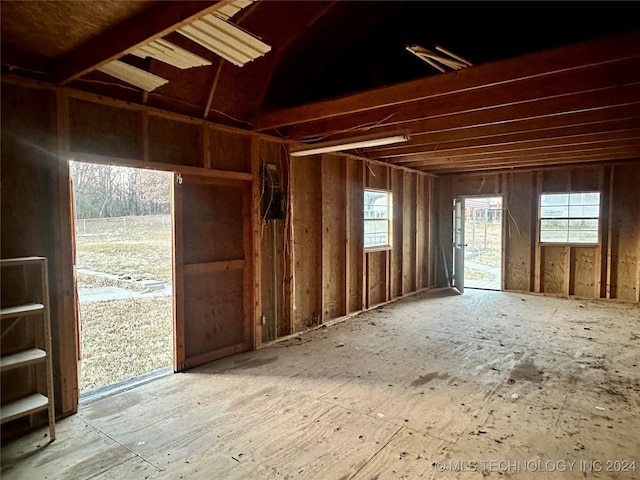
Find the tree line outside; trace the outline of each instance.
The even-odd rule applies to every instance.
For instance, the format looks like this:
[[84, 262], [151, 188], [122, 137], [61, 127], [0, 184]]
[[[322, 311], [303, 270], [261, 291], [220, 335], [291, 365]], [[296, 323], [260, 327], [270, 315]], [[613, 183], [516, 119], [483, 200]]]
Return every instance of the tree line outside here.
[[74, 187], [74, 196], [76, 219], [105, 218], [127, 216], [138, 216], [170, 214], [171, 205], [170, 190], [172, 177], [169, 173], [157, 171], [109, 165], [79, 162], [70, 162], [70, 172]]

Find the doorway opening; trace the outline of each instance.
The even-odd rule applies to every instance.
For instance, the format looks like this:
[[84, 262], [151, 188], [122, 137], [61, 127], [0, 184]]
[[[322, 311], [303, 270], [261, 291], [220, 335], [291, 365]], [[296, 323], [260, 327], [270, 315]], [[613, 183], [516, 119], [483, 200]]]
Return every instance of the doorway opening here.
[[502, 268], [502, 197], [497, 196], [493, 197], [464, 197], [464, 287], [473, 288], [491, 290], [501, 290]]
[[80, 400], [116, 391], [173, 371], [173, 238], [171, 194], [172, 174], [153, 170], [71, 161], [70, 168], [75, 248], [75, 268], [78, 299], [79, 363]]

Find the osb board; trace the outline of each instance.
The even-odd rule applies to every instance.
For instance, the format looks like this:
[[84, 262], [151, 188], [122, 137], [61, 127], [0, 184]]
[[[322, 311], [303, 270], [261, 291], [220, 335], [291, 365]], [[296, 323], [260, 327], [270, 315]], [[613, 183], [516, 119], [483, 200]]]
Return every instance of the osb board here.
[[155, 162], [200, 167], [204, 167], [203, 146], [203, 126], [151, 115], [148, 119], [148, 138], [149, 160]]
[[53, 108], [53, 96], [49, 91], [30, 89], [3, 83], [1, 99], [1, 153], [0, 157], [2, 178], [1, 199], [1, 226], [2, 240], [0, 244], [2, 258], [7, 258], [38, 255], [49, 256], [53, 253], [53, 246], [50, 241], [53, 237], [55, 206], [51, 201], [53, 197], [56, 159], [56, 142], [53, 118], [55, 112]]
[[566, 294], [565, 276], [566, 270], [569, 266], [567, 263], [566, 250], [570, 247], [560, 246], [545, 246], [541, 248], [541, 291], [545, 293], [560, 294]]
[[[70, 149], [75, 152], [80, 152], [131, 159], [141, 160], [143, 156], [143, 142], [142, 113], [137, 111], [119, 108], [78, 99], [69, 98], [69, 135]], [[159, 157], [156, 161], [164, 161]]]
[[343, 157], [335, 155], [323, 155], [321, 164], [322, 192], [322, 279], [323, 283], [322, 294], [322, 305], [325, 321], [346, 314], [345, 305], [346, 285], [346, 221], [346, 170]]
[[497, 175], [473, 174], [471, 175], [464, 175], [452, 177], [452, 188], [450, 191], [454, 196], [473, 195], [490, 195], [498, 193], [500, 189], [500, 185], [499, 183], [500, 177]]
[[367, 273], [368, 277], [369, 291], [369, 306], [373, 306], [387, 300], [386, 296], [387, 286], [387, 263], [386, 265], [387, 252], [383, 251], [367, 252], [368, 260], [368, 264], [369, 268]]
[[571, 175], [571, 190], [576, 192], [581, 191], [596, 191], [600, 190], [600, 178], [604, 167], [599, 165], [600, 166], [587, 166], [573, 167]]
[[[36, 385], [37, 381], [34, 366], [24, 368], [14, 369], [6, 372], [2, 372], [0, 385], [2, 405], [20, 398], [37, 391]], [[3, 430], [6, 427], [3, 425]]]
[[403, 231], [404, 233], [403, 222], [404, 195], [403, 193], [404, 171], [399, 169], [392, 169], [391, 174], [392, 199], [393, 203], [393, 216], [391, 262], [391, 297], [397, 297], [403, 295]]
[[[64, 315], [73, 300], [56, 280], [66, 259], [59, 256], [64, 247], [56, 243], [59, 231], [63, 226], [58, 223], [66, 207], [57, 202], [69, 202], [69, 190], [59, 191], [58, 181], [67, 185], [68, 177], [60, 178], [62, 167], [58, 168], [54, 96], [51, 91], [29, 88], [3, 83], [1, 99], [1, 141], [0, 168], [2, 176], [0, 226], [1, 236], [0, 247], [2, 259], [27, 256], [43, 256], [48, 258], [48, 263], [54, 371], [54, 387], [57, 413], [67, 414], [76, 410], [77, 375], [75, 343], [72, 315]], [[3, 428], [3, 436], [10, 433], [10, 429], [6, 424]], [[0, 290], [7, 288], [3, 282]]]
[[[248, 173], [251, 171], [251, 139], [249, 135], [243, 134], [212, 128], [208, 128], [206, 133], [210, 136], [209, 145], [211, 160], [211, 168], [215, 169]], [[271, 143], [261, 142], [260, 151], [267, 159], [268, 163], [275, 163], [274, 158], [277, 162], [279, 144]]]
[[[5, 266], [0, 269], [0, 294], [2, 307], [8, 307], [38, 301], [34, 296], [33, 292], [39, 291], [41, 283], [39, 269], [38, 265], [33, 264], [31, 265], [21, 265]], [[2, 258], [9, 258], [3, 256]]]
[[537, 219], [537, 213], [536, 174], [531, 172], [504, 174], [504, 196], [503, 225], [506, 230], [504, 236], [504, 286], [505, 290], [529, 291], [533, 290], [532, 272], [534, 268], [532, 250], [535, 243], [535, 223]]
[[363, 255], [364, 247], [363, 190], [364, 186], [363, 177], [364, 162], [353, 159], [344, 159], [347, 166], [347, 182], [346, 187], [348, 198], [347, 225], [348, 231], [348, 266], [349, 270], [348, 281], [348, 313], [361, 310], [363, 305]]
[[611, 249], [611, 297], [625, 300], [638, 301], [638, 264], [640, 260], [640, 198], [640, 161], [630, 164], [621, 164], [614, 167], [612, 188]]
[[402, 247], [402, 293], [405, 294], [415, 291], [416, 287], [416, 207], [417, 203], [416, 198], [416, 180], [417, 175], [410, 172], [404, 171], [403, 190], [403, 217], [402, 226], [403, 230]]
[[244, 259], [243, 234], [243, 188], [239, 186], [232, 186], [195, 181], [189, 177], [184, 177], [183, 183], [175, 188], [181, 188], [183, 197], [184, 253], [183, 263], [190, 264]]
[[539, 171], [542, 179], [541, 190], [543, 192], [566, 192], [571, 190], [571, 171], [570, 167], [565, 169], [550, 169]]
[[591, 298], [595, 297], [595, 285], [597, 280], [596, 275], [596, 247], [571, 247], [571, 267], [569, 291], [570, 295], [587, 298]]
[[40, 55], [53, 59], [69, 53], [90, 39], [101, 34], [114, 25], [124, 22], [151, 6], [152, 2], [140, 0], [127, 0], [127, 2], [113, 1], [89, 2], [10, 2], [2, 5], [2, 20], [3, 40], [7, 39], [7, 46], [22, 52]]
[[321, 269], [322, 263], [320, 242], [322, 238], [321, 219], [322, 214], [321, 173], [319, 157], [297, 157], [292, 163], [292, 219], [294, 266], [294, 313], [293, 323], [295, 332], [307, 329], [311, 324], [314, 315], [320, 318], [321, 308]]
[[366, 174], [367, 182], [366, 186], [371, 188], [387, 190], [388, 186], [388, 182], [389, 168], [385, 166], [375, 163], [367, 162], [366, 165], [367, 170]]
[[206, 353], [245, 342], [243, 287], [243, 268], [206, 272], [185, 273], [184, 283], [185, 295], [185, 319], [184, 323], [185, 335], [185, 354], [187, 358]]

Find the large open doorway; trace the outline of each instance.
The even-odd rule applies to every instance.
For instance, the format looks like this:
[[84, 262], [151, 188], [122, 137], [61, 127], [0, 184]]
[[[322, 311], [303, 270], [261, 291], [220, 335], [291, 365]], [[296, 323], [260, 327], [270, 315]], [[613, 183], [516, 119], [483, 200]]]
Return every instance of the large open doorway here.
[[81, 399], [116, 390], [173, 371], [173, 293], [171, 193], [172, 173], [83, 162], [70, 162], [75, 226], [75, 261], [78, 296], [80, 388]]
[[493, 197], [464, 197], [464, 287], [469, 288], [474, 288], [492, 290], [501, 290], [502, 264], [502, 197], [497, 196]]

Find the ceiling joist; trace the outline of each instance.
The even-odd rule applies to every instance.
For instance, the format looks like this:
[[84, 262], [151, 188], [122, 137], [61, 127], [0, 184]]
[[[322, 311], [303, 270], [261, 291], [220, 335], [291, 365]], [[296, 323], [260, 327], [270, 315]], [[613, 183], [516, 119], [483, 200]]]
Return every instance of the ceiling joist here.
[[475, 90], [479, 87], [497, 86], [520, 80], [536, 77], [543, 81], [550, 76], [575, 69], [584, 69], [594, 65], [607, 64], [622, 60], [639, 56], [640, 32], [634, 32], [576, 45], [571, 45], [500, 62], [481, 65], [455, 72], [455, 76], [439, 75], [339, 98], [296, 107], [259, 114], [253, 120], [254, 129], [262, 131], [277, 128], [314, 122], [392, 107], [397, 108], [403, 105], [433, 99], [443, 95], [451, 95]]

